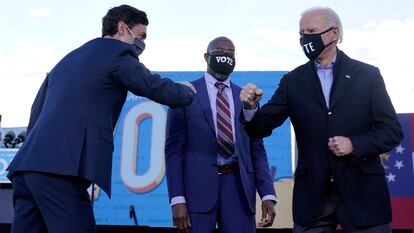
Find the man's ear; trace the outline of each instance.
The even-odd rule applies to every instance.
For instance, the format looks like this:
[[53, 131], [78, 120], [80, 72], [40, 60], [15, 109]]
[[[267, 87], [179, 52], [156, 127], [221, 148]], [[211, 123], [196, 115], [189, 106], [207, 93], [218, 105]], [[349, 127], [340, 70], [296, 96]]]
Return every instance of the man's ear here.
[[338, 41], [339, 43], [339, 29], [340, 31], [339, 27], [334, 27], [333, 31], [334, 33], [334, 40]]
[[126, 29], [126, 25], [124, 21], [119, 21], [117, 25], [117, 29], [118, 29], [117, 33], [121, 36], [123, 36]]
[[207, 63], [208, 61], [208, 55], [209, 57], [208, 53], [204, 53], [204, 58]]

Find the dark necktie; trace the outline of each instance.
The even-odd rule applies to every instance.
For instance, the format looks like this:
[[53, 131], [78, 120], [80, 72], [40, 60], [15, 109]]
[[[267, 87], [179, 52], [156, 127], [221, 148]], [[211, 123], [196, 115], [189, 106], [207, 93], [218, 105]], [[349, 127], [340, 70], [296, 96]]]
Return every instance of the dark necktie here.
[[228, 98], [224, 90], [227, 86], [221, 82], [216, 82], [215, 85], [218, 89], [216, 102], [217, 114], [217, 138], [219, 143], [218, 152], [221, 155], [226, 158], [233, 154], [234, 152], [233, 132], [231, 120], [231, 116]]

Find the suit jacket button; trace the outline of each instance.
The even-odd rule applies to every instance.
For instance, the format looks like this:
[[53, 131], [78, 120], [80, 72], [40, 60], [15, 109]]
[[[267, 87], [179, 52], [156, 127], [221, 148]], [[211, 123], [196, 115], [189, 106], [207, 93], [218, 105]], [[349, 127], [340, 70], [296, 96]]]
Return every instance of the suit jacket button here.
[[329, 110], [328, 115], [332, 115], [332, 112], [330, 111]]

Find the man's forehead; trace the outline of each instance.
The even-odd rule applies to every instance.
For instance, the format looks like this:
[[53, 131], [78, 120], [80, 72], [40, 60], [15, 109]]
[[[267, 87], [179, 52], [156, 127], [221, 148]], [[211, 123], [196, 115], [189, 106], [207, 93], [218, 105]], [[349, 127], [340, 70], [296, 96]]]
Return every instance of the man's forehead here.
[[308, 26], [312, 25], [314, 26], [318, 26], [322, 25], [326, 23], [326, 16], [324, 12], [320, 11], [312, 11], [314, 12], [309, 12], [304, 14], [301, 18], [300, 23], [301, 26]]
[[218, 40], [213, 42], [211, 48], [212, 49], [225, 49], [234, 48], [234, 46], [232, 42], [228, 40], [224, 40], [224, 39], [222, 40]]

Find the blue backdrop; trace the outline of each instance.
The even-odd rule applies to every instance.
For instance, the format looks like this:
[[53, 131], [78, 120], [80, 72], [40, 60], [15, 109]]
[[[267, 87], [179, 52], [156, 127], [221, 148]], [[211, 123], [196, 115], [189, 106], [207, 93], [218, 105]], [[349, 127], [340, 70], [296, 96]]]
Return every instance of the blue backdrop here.
[[[129, 218], [129, 206], [134, 204], [139, 224], [153, 226], [172, 226], [171, 211], [168, 200], [167, 189], [165, 178], [164, 155], [164, 148], [165, 128], [167, 108], [144, 98], [138, 97], [130, 93], [124, 106], [114, 134], [115, 149], [113, 159], [112, 196], [110, 201], [105, 193], [100, 191], [94, 205], [95, 216], [98, 224], [113, 224], [128, 225], [133, 224], [133, 220]], [[287, 120], [284, 125], [277, 129], [271, 137], [265, 139], [265, 146], [275, 180], [292, 176], [291, 165], [291, 141], [290, 124]], [[241, 86], [249, 82], [254, 83], [264, 90], [264, 97], [261, 103], [265, 103], [272, 95], [278, 85], [280, 79], [285, 72], [272, 72], [234, 72], [231, 77], [233, 82]], [[176, 81], [191, 81], [201, 77], [205, 72], [160, 72], [161, 76], [168, 77]]]

